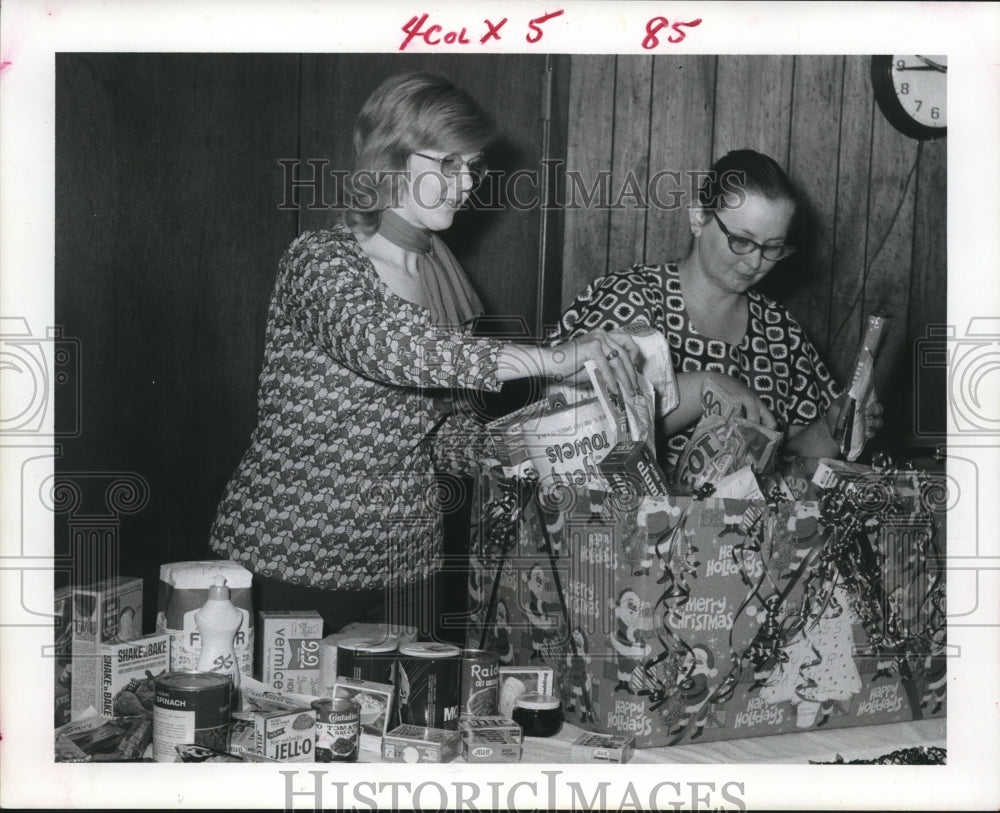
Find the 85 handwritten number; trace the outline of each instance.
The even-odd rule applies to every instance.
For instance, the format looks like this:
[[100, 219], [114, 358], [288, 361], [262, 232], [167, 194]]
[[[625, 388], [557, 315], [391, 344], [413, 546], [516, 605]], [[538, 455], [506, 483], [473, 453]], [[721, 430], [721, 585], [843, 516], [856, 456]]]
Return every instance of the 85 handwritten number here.
[[698, 18], [687, 22], [679, 21], [670, 24], [667, 18], [660, 16], [650, 18], [646, 25], [646, 36], [642, 42], [642, 48], [649, 50], [656, 48], [660, 43], [657, 36], [660, 31], [668, 26], [674, 33], [667, 37], [668, 43], [679, 44], [686, 36], [687, 32], [682, 29], [695, 27], [701, 24], [702, 19]]

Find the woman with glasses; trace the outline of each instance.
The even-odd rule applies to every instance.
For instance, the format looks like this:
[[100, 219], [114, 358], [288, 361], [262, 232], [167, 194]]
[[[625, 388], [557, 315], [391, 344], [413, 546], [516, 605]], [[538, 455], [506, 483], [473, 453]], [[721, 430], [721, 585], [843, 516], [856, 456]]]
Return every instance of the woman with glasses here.
[[254, 574], [254, 604], [260, 610], [319, 610], [330, 634], [353, 620], [412, 625], [427, 634], [434, 620], [433, 573], [439, 568], [442, 540], [442, 500], [435, 483], [435, 467], [470, 469], [483, 453], [474, 415], [452, 412], [453, 390], [497, 390], [503, 381], [531, 375], [575, 379], [589, 358], [619, 387], [637, 388], [634, 342], [622, 333], [596, 332], [560, 348], [519, 345], [470, 336], [467, 327], [484, 309], [461, 268], [439, 237], [485, 171], [481, 153], [495, 136], [496, 125], [474, 100], [442, 77], [408, 73], [385, 81], [365, 102], [354, 132], [356, 166], [349, 212], [335, 228], [301, 234], [283, 255], [269, 308], [264, 361], [258, 389], [258, 425], [221, 501], [211, 533], [212, 550], [245, 566]]
[[[568, 338], [596, 328], [616, 328], [643, 321], [660, 329], [669, 341], [681, 396], [681, 406], [667, 417], [659, 447], [661, 461], [671, 470], [679, 459], [699, 415], [698, 398], [703, 374], [732, 390], [748, 407], [748, 417], [770, 426], [776, 424], [787, 433], [785, 451], [805, 456], [836, 456], [839, 450], [831, 435], [839, 413], [841, 391], [800, 326], [786, 309], [754, 289], [779, 261], [796, 251], [787, 241], [796, 208], [796, 193], [782, 168], [772, 158], [751, 150], [736, 150], [717, 161], [700, 188], [698, 202], [688, 210], [692, 241], [684, 259], [656, 265], [640, 264], [595, 280], [562, 315], [560, 335]], [[869, 434], [881, 425], [881, 405], [869, 406]]]

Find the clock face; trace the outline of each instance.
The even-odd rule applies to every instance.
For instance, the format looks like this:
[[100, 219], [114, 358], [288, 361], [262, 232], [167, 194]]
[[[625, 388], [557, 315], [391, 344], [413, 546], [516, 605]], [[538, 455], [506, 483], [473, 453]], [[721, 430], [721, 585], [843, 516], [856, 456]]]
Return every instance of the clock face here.
[[918, 123], [930, 128], [943, 128], [947, 126], [947, 97], [946, 93], [947, 75], [947, 56], [893, 55], [892, 80], [898, 100], [907, 114]]
[[906, 135], [922, 139], [942, 137], [947, 131], [947, 55], [885, 55], [872, 58], [872, 80], [876, 101], [889, 122]]

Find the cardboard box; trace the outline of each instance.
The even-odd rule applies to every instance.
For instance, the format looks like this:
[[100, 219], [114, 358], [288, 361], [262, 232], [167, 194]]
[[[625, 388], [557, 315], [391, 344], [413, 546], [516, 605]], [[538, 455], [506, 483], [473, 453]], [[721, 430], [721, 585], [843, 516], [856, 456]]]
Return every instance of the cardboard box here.
[[465, 732], [463, 742], [463, 753], [467, 762], [483, 762], [487, 763], [506, 762], [519, 762], [522, 754], [522, 740], [520, 735], [513, 735], [505, 731], [494, 729], [482, 729]]
[[584, 733], [575, 740], [571, 747], [571, 755], [574, 762], [596, 761], [603, 762], [625, 763], [631, 760], [634, 753], [634, 744], [635, 740], [633, 736], [611, 735], [592, 733]]
[[499, 732], [514, 739], [518, 743], [523, 742], [523, 732], [521, 726], [511, 719], [502, 717], [481, 717], [461, 716], [458, 723], [458, 730], [464, 734], [484, 732]]
[[230, 752], [237, 755], [250, 754], [281, 762], [312, 762], [316, 733], [316, 713], [311, 707], [296, 710], [254, 711], [242, 711], [233, 713], [230, 729]]
[[68, 585], [56, 589], [54, 596], [54, 639], [53, 649], [54, 681], [54, 723], [57, 728], [71, 721], [72, 653], [73, 627], [73, 587]]
[[262, 682], [280, 692], [312, 695], [317, 696], [321, 695], [320, 675], [323, 620], [317, 611], [260, 611], [258, 615], [258, 623], [255, 632], [258, 649], [257, 669]]
[[620, 441], [599, 464], [599, 469], [616, 492], [627, 495], [646, 496], [665, 496], [669, 493], [666, 478], [647, 444], [639, 441]]
[[102, 644], [138, 638], [142, 634], [143, 586], [142, 579], [121, 576], [84, 587], [75, 587], [73, 591], [73, 617], [71, 714], [74, 721], [90, 708], [98, 710], [100, 705], [101, 666], [100, 649]]
[[499, 707], [500, 717], [504, 719], [510, 719], [518, 698], [527, 693], [552, 694], [554, 683], [554, 669], [550, 666], [500, 666], [499, 671]]
[[101, 643], [100, 658], [101, 670], [99, 715], [109, 718], [130, 714], [141, 713], [141, 709], [131, 708], [124, 710], [118, 700], [120, 693], [128, 689], [135, 689], [141, 684], [169, 671], [169, 660], [170, 636], [166, 633], [154, 634], [126, 642]]
[[389, 684], [383, 684], [338, 677], [333, 696], [351, 699], [360, 706], [360, 749], [379, 753], [381, 749], [381, 741], [391, 724], [394, 707], [394, 687]]
[[430, 763], [450, 762], [457, 757], [462, 746], [462, 734], [458, 731], [407, 725], [402, 725], [385, 734], [381, 742], [381, 751], [382, 759], [387, 762]]

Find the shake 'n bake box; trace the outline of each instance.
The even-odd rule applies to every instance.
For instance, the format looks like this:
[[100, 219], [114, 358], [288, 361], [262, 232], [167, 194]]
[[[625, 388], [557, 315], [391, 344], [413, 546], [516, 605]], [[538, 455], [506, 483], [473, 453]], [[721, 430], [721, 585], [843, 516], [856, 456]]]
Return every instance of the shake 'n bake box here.
[[143, 583], [141, 578], [117, 577], [84, 587], [74, 587], [73, 592], [72, 685], [71, 692], [72, 719], [76, 720], [92, 706], [97, 711], [100, 707], [101, 663], [100, 651], [103, 644], [133, 640], [141, 635], [143, 604]]
[[468, 643], [497, 651], [502, 665], [552, 666], [567, 720], [602, 734], [634, 736], [637, 748], [907, 720], [945, 713], [944, 577], [939, 518], [896, 491], [892, 475], [879, 500], [839, 482], [817, 488], [815, 500], [760, 500], [683, 497], [647, 497], [637, 502], [582, 489], [565, 498], [558, 515], [527, 509], [499, 574], [497, 549], [479, 544], [470, 579], [470, 601], [475, 623]]
[[168, 633], [159, 633], [128, 641], [102, 644], [100, 648], [100, 671], [99, 714], [108, 718], [123, 716], [124, 712], [118, 698], [123, 691], [132, 689], [141, 684], [169, 671], [170, 637]]

